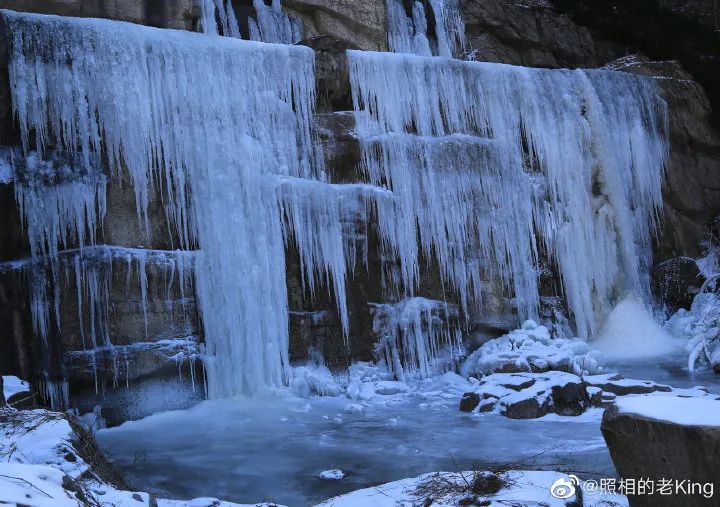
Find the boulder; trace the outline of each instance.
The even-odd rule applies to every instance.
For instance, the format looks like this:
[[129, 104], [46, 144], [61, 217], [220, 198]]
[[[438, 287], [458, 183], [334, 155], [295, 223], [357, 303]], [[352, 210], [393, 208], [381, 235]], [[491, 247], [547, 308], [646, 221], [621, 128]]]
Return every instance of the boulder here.
[[[638, 397], [623, 399], [619, 406], [615, 405], [605, 411], [601, 428], [615, 466], [621, 477], [625, 479], [649, 479], [654, 481], [654, 494], [628, 495], [630, 507], [702, 507], [717, 505], [717, 499], [708, 497], [709, 484], [714, 484], [714, 494], [717, 495], [718, 480], [720, 473], [720, 423], [720, 402], [707, 399], [664, 397]], [[671, 494], [662, 494], [659, 488], [660, 481], [672, 481]]]
[[472, 392], [467, 392], [469, 393], [464, 393], [461, 399], [459, 409], [464, 412], [471, 412], [478, 406], [480, 402], [480, 398], [479, 394]]
[[527, 419], [538, 418], [550, 413], [569, 416], [577, 416], [594, 406], [601, 406], [601, 392], [596, 388], [589, 387], [580, 377], [567, 373], [554, 371], [543, 374], [529, 373], [509, 374], [497, 373], [487, 376], [478, 382], [473, 391], [463, 394], [459, 407], [461, 411], [478, 413], [495, 411], [511, 419]]

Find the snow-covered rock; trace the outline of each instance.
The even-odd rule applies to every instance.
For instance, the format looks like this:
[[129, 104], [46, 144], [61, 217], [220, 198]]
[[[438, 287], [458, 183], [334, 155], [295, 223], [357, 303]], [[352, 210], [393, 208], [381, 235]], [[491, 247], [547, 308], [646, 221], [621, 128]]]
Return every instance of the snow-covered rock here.
[[10, 404], [17, 401], [22, 398], [25, 398], [24, 394], [30, 396], [31, 387], [27, 381], [22, 380], [15, 376], [2, 376], [2, 383], [1, 381], [3, 399]]
[[[720, 461], [716, 458], [720, 452], [720, 401], [709, 398], [687, 398], [667, 395], [661, 396], [651, 394], [619, 398], [615, 404], [604, 412], [601, 428], [615, 467], [622, 478], [645, 478], [654, 482], [654, 490], [633, 497], [633, 506], [648, 507], [702, 507], [716, 504], [716, 482], [720, 474]], [[659, 484], [670, 483], [670, 494], [661, 492]]]
[[343, 479], [346, 475], [342, 470], [338, 469], [331, 470], [326, 470], [321, 472], [318, 477], [323, 480], [335, 481]]
[[470, 355], [463, 364], [461, 370], [463, 377], [476, 377], [493, 373], [542, 372], [553, 370], [565, 371], [580, 374], [596, 373], [602, 370], [603, 361], [600, 353], [591, 349], [585, 340], [580, 339], [552, 338], [547, 328], [532, 321], [526, 321], [521, 328], [501, 337], [488, 341]]
[[560, 415], [579, 415], [592, 406], [599, 406], [601, 402], [600, 393], [596, 390], [589, 392], [588, 387], [580, 377], [570, 373], [551, 371], [542, 374], [538, 373], [494, 374], [485, 377], [477, 383], [472, 392], [464, 393], [460, 406], [461, 410], [475, 413], [488, 412], [496, 412], [513, 419], [525, 419], [541, 417], [549, 413], [556, 413]]
[[607, 393], [612, 393], [616, 395], [621, 396], [632, 394], [645, 394], [655, 392], [670, 392], [674, 389], [669, 386], [650, 381], [633, 379], [626, 379], [623, 375], [616, 374], [609, 374], [591, 375], [583, 377], [584, 381], [591, 386], [598, 388]]

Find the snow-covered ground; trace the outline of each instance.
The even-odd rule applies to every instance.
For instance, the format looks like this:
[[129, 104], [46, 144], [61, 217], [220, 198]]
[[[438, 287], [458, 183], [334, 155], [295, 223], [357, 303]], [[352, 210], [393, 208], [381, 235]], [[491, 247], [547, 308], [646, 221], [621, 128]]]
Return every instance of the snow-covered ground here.
[[[418, 477], [391, 482], [383, 485], [364, 489], [330, 499], [318, 505], [318, 507], [414, 507], [418, 505], [431, 505], [439, 507], [465, 505], [483, 505], [488, 507], [527, 506], [566, 507], [569, 502], [575, 502], [579, 497], [575, 494], [559, 494], [565, 498], [557, 498], [550, 493], [553, 487], [562, 484], [572, 484], [578, 488], [583, 486], [573, 484], [573, 477], [566, 474], [552, 471], [509, 471], [497, 474], [486, 472], [465, 472], [425, 474]], [[616, 494], [588, 495], [583, 500], [583, 507], [596, 507], [628, 506], [626, 496]], [[501, 483], [492, 487], [495, 478]], [[431, 504], [425, 499], [432, 499]], [[492, 491], [499, 487], [499, 491]]]

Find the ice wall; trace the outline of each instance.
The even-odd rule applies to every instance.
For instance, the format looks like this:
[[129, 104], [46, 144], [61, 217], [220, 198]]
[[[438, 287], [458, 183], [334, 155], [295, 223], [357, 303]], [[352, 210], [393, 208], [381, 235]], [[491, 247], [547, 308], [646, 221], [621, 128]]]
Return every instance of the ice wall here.
[[[426, 2], [418, 0], [413, 0], [411, 14], [406, 13], [403, 0], [386, 0], [388, 31], [388, 44], [391, 51], [401, 53], [407, 53], [425, 56], [437, 56], [450, 57], [462, 55], [465, 47], [465, 36], [464, 25], [460, 11], [460, 4], [458, 0], [430, 0]], [[431, 15], [434, 22], [434, 37], [429, 37], [428, 30], [427, 14]]]
[[465, 311], [477, 303], [483, 273], [498, 272], [515, 300], [520, 319], [536, 317], [539, 303], [537, 284], [539, 251], [546, 252], [557, 266], [578, 335], [587, 336], [596, 331], [598, 319], [628, 290], [641, 296], [648, 293], [647, 274], [651, 236], [656, 225], [664, 168], [668, 153], [666, 107], [649, 78], [609, 71], [547, 70], [406, 55], [348, 51], [353, 98], [365, 166], [373, 183], [386, 185], [395, 195], [394, 210], [380, 219], [381, 229], [401, 266], [399, 282], [410, 295], [417, 285], [420, 253], [437, 256], [444, 280], [458, 292]]

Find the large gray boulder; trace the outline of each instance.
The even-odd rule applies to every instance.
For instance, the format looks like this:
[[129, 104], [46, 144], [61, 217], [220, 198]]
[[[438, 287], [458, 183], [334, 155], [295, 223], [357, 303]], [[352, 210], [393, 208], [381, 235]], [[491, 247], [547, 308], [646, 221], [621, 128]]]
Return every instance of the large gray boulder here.
[[[624, 398], [605, 412], [601, 428], [615, 466], [622, 478], [631, 480], [650, 479], [654, 485], [653, 494], [628, 494], [631, 507], [702, 507], [718, 505], [718, 497], [708, 498], [710, 487], [706, 484], [712, 484], [716, 496], [720, 474], [720, 402], [711, 398], [685, 398], [669, 396], [638, 396]], [[671, 495], [659, 488], [661, 481], [672, 481]]]

